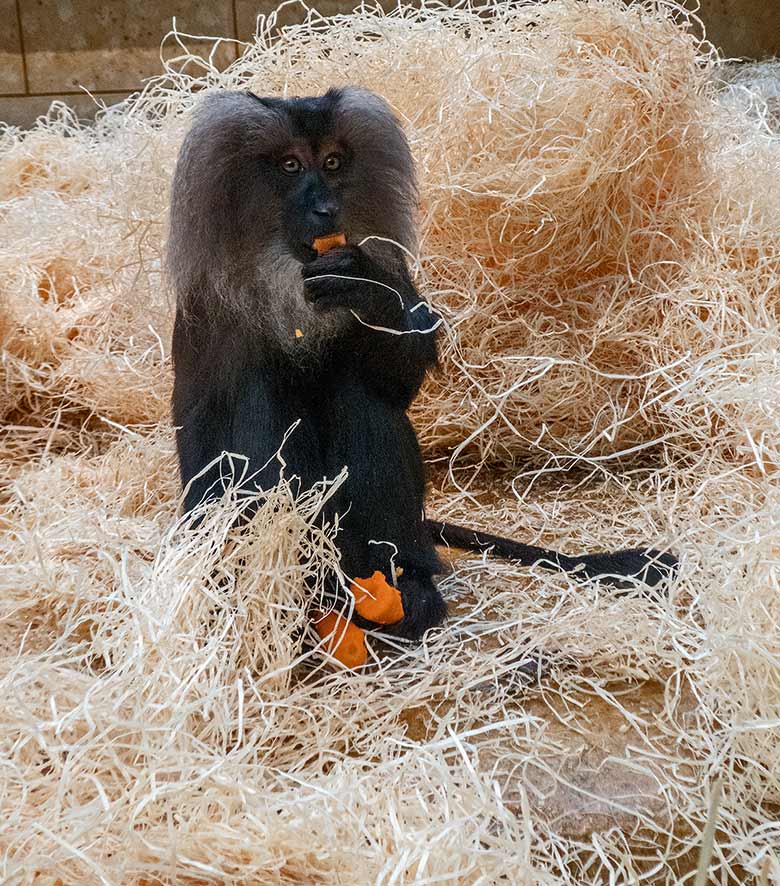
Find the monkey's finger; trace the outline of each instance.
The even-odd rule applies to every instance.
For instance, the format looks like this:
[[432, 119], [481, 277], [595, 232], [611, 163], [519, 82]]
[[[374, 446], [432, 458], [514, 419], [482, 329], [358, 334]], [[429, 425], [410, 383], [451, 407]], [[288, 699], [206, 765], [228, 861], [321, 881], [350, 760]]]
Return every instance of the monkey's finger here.
[[340, 277], [361, 277], [365, 276], [361, 267], [347, 257], [345, 260], [329, 262], [328, 264], [322, 264], [319, 258], [315, 261], [301, 267], [301, 275], [304, 280], [311, 280], [317, 277], [329, 276]]
[[[331, 278], [319, 279], [304, 282], [304, 296], [309, 303], [327, 302], [332, 306], [340, 304], [349, 293], [354, 291], [354, 284], [345, 285], [345, 281]], [[353, 294], [350, 304], [356, 301]]]

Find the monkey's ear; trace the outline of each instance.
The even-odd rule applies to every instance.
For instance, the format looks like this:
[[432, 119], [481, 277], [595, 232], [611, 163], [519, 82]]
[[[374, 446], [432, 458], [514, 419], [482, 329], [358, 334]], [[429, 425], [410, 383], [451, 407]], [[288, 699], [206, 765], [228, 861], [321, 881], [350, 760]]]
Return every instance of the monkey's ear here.
[[338, 100], [341, 108], [351, 113], [358, 112], [378, 114], [391, 120], [396, 120], [389, 104], [383, 97], [372, 91], [365, 88], [350, 85], [337, 89], [331, 88], [327, 93]]
[[251, 89], [244, 90], [246, 95], [254, 99], [260, 103], [266, 108], [270, 108], [270, 105], [266, 99], [257, 95], [251, 91]]

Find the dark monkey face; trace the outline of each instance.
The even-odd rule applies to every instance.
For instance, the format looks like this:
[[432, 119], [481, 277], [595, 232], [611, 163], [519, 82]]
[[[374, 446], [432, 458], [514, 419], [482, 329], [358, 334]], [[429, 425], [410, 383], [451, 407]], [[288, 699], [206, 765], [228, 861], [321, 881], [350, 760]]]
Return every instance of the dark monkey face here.
[[383, 238], [413, 249], [416, 193], [411, 155], [404, 133], [383, 99], [362, 88], [333, 89], [317, 98], [260, 98], [246, 92], [222, 92], [205, 97], [181, 151], [173, 184], [169, 260], [180, 303], [184, 305], [209, 293], [209, 301], [246, 312], [258, 306], [258, 296], [272, 299], [281, 286], [287, 289], [286, 304], [292, 306], [292, 286], [302, 291], [300, 265], [314, 258], [313, 239], [341, 231], [354, 246], [369, 238], [364, 248], [382, 262]]
[[[313, 239], [344, 231], [352, 241], [356, 232], [346, 230], [355, 213], [350, 207], [350, 194], [359, 190], [367, 171], [361, 167], [361, 157], [349, 143], [334, 111], [338, 101], [337, 94], [329, 93], [325, 97], [287, 100], [257, 98], [264, 106], [277, 112], [289, 124], [289, 132], [275, 144], [271, 144], [259, 163], [262, 176], [273, 194], [274, 201], [280, 208], [284, 237], [291, 254], [302, 262], [310, 261], [317, 255], [312, 247]], [[368, 157], [362, 157], [364, 167]]]

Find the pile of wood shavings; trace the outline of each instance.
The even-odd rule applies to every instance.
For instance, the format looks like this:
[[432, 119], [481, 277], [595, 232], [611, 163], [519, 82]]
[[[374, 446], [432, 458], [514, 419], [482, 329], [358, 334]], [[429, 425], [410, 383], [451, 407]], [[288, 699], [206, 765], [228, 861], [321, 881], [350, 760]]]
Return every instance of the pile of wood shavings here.
[[[0, 878], [13, 884], [288, 883], [680, 883], [702, 860], [712, 882], [780, 882], [780, 683], [779, 366], [780, 142], [751, 105], [720, 101], [711, 84], [716, 60], [687, 33], [685, 14], [672, 5], [565, 0], [538, 5], [438, 6], [310, 19], [272, 41], [273, 19], [226, 73], [183, 50], [164, 77], [87, 128], [59, 105], [29, 133], [0, 131], [0, 331], [3, 357], [0, 526]], [[575, 551], [650, 541], [682, 554], [681, 579], [668, 600], [653, 601], [490, 560], [461, 559], [443, 584], [453, 616], [419, 648], [372, 644], [374, 664], [360, 673], [337, 672], [305, 646], [307, 601], [336, 555], [332, 534], [308, 531], [329, 484], [305, 492], [282, 480], [243, 536], [230, 528], [238, 503], [227, 495], [195, 533], [176, 525], [178, 491], [168, 414], [171, 301], [162, 272], [169, 180], [197, 92], [250, 87], [259, 94], [315, 94], [353, 82], [385, 94], [406, 126], [419, 169], [421, 196], [419, 285], [446, 318], [442, 365], [415, 408], [414, 418], [433, 468], [432, 512]], [[529, 686], [517, 660], [552, 659], [551, 675]], [[599, 730], [606, 719], [623, 743], [611, 745]]]

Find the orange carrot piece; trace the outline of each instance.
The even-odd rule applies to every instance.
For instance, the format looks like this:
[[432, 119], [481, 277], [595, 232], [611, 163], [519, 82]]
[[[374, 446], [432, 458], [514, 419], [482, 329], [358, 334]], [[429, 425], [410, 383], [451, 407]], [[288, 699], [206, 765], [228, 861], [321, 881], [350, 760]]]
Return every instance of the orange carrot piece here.
[[313, 247], [319, 257], [333, 249], [347, 246], [346, 236], [342, 233], [336, 233], [328, 236], [315, 238], [313, 242]]
[[362, 579], [355, 579], [351, 589], [355, 599], [355, 609], [361, 617], [379, 624], [386, 625], [393, 624], [401, 620], [404, 615], [402, 600], [399, 590], [387, 582], [382, 572], [376, 570], [370, 578]]
[[314, 626], [321, 639], [325, 640], [325, 650], [345, 667], [350, 669], [359, 667], [365, 663], [367, 659], [364, 631], [356, 625], [344, 618], [338, 612], [332, 612], [325, 614], [318, 612], [314, 614]]

